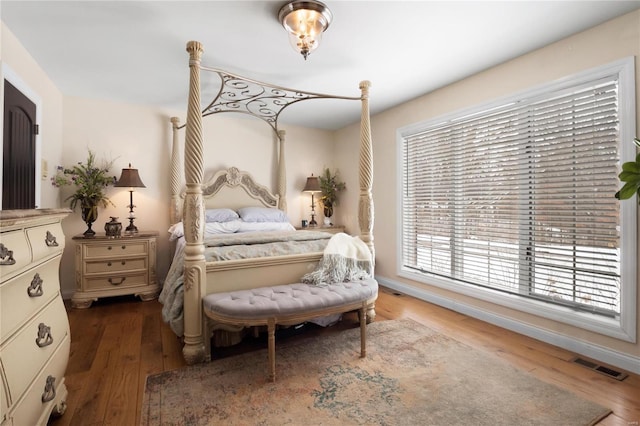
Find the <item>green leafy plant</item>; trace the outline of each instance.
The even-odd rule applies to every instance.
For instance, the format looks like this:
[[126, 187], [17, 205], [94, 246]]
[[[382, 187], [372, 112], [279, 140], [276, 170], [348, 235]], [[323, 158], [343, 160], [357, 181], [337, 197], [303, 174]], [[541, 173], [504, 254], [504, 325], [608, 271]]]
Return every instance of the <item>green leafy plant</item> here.
[[325, 168], [322, 174], [319, 176], [321, 192], [322, 193], [320, 200], [323, 205], [325, 217], [331, 217], [333, 214], [333, 207], [338, 205], [338, 193], [346, 188], [345, 183], [338, 180], [338, 174], [337, 170], [333, 175], [329, 168]]
[[[622, 171], [618, 176], [621, 182], [625, 182], [623, 186], [615, 195], [616, 199], [623, 200], [631, 198], [634, 194], [638, 194], [638, 201], [640, 205], [640, 153], [637, 153], [635, 161], [625, 162], [622, 166]], [[636, 138], [635, 137], [634, 142], [637, 147], [640, 148], [640, 139]]]
[[79, 202], [81, 208], [86, 208], [98, 206], [106, 207], [113, 204], [106, 195], [105, 189], [116, 182], [116, 177], [109, 175], [109, 171], [114, 161], [104, 162], [100, 165], [96, 165], [95, 154], [89, 149], [86, 163], [79, 163], [69, 168], [58, 166], [56, 175], [51, 178], [52, 185], [56, 187], [70, 186], [73, 185], [77, 188], [65, 201], [70, 201], [70, 208], [74, 211]]

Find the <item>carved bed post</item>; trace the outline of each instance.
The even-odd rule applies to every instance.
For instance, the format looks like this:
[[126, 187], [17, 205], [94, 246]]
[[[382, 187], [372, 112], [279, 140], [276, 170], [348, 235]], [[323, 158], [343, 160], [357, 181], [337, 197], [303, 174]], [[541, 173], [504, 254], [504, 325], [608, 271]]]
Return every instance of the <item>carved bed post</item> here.
[[173, 137], [171, 160], [171, 191], [170, 214], [170, 224], [174, 224], [180, 222], [182, 219], [182, 203], [180, 198], [180, 194], [182, 179], [182, 170], [180, 158], [179, 131], [180, 121], [178, 117], [171, 117]]
[[361, 238], [371, 250], [373, 263], [375, 261], [375, 257], [374, 238], [372, 233], [374, 221], [374, 208], [372, 194], [373, 170], [373, 156], [370, 124], [369, 101], [369, 88], [371, 83], [367, 80], [360, 82], [362, 108], [361, 113], [361, 130], [360, 134], [361, 138], [360, 151], [359, 176], [360, 191], [358, 216]]
[[184, 343], [183, 353], [186, 363], [192, 364], [204, 361], [205, 353], [203, 330], [202, 297], [205, 292], [206, 278], [206, 271], [203, 240], [204, 226], [204, 208], [201, 185], [203, 180], [203, 163], [202, 118], [200, 108], [200, 64], [203, 48], [201, 43], [194, 41], [189, 41], [186, 49], [189, 54], [190, 79], [185, 142], [185, 156], [184, 163], [185, 167], [186, 191], [183, 216], [184, 232], [186, 242], [184, 264]]
[[286, 190], [286, 176], [285, 157], [285, 153], [284, 146], [286, 133], [283, 129], [278, 131], [279, 145], [279, 151], [278, 174], [278, 189], [279, 201], [278, 208], [286, 213], [287, 209]]

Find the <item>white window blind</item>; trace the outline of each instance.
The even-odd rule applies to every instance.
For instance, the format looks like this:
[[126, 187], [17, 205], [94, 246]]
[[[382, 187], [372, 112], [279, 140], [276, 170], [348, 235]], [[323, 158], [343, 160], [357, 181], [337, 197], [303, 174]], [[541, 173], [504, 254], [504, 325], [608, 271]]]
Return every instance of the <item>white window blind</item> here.
[[619, 86], [617, 76], [607, 76], [593, 81], [555, 90], [442, 122], [435, 122], [401, 135], [402, 164], [402, 267], [417, 273], [449, 278], [462, 284], [477, 286], [614, 317], [620, 313], [620, 290], [621, 270], [619, 202], [613, 197], [620, 185], [617, 176], [620, 167], [619, 106]]

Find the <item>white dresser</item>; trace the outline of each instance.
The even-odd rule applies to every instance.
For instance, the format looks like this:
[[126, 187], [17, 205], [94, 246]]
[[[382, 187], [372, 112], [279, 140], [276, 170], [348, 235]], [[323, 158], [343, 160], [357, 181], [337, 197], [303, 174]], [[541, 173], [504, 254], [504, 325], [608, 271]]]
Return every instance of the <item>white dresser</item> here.
[[69, 358], [70, 342], [69, 322], [60, 292], [59, 267], [65, 243], [61, 222], [71, 211], [65, 209], [40, 209], [36, 210], [0, 210], [0, 422], [0, 426], [45, 425], [51, 413], [59, 415], [65, 412], [67, 392], [64, 376]]

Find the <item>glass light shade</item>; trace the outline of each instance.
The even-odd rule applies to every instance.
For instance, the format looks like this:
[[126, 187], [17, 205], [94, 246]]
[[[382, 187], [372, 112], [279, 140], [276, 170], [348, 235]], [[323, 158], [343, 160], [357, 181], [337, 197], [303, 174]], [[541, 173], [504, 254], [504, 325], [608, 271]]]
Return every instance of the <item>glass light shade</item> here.
[[292, 47], [306, 58], [313, 51], [319, 46], [322, 37], [322, 33], [327, 29], [332, 19], [332, 15], [328, 8], [322, 3], [317, 1], [301, 1], [297, 0], [283, 6], [279, 13], [279, 18], [283, 26], [289, 33], [289, 39]]

